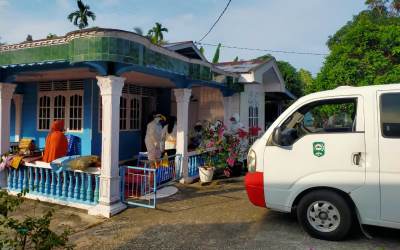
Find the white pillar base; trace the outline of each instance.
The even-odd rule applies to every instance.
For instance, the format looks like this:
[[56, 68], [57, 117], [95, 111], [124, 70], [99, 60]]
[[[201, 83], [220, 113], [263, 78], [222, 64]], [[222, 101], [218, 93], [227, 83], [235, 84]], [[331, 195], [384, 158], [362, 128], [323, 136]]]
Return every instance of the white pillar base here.
[[114, 215], [119, 213], [126, 209], [127, 207], [124, 203], [120, 202], [115, 203], [110, 205], [99, 204], [89, 209], [88, 212], [89, 215], [98, 216], [102, 216], [108, 218], [109, 218]]

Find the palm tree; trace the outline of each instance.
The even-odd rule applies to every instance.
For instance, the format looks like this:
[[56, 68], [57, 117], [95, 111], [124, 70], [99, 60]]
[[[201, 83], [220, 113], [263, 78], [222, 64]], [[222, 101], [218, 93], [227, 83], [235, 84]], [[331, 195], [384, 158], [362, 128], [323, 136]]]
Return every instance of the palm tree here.
[[161, 44], [164, 40], [163, 32], [168, 32], [168, 29], [164, 27], [161, 26], [163, 25], [157, 22], [156, 22], [154, 27], [148, 31], [148, 35], [150, 38], [152, 42], [152, 43], [157, 44]]
[[82, 0], [77, 0], [77, 2], [78, 10], [75, 11], [69, 14], [67, 18], [76, 26], [78, 26], [79, 29], [82, 29], [88, 26], [89, 25], [88, 20], [90, 18], [94, 21], [96, 18], [96, 16], [94, 12], [90, 11], [90, 6], [83, 3]]

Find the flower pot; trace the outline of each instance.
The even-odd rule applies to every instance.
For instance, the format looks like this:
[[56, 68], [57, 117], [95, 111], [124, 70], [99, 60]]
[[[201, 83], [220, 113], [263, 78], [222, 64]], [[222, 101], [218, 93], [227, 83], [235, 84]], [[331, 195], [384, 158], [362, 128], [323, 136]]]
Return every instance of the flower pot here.
[[203, 167], [199, 167], [199, 171], [200, 181], [203, 183], [207, 183], [212, 181], [215, 168], [216, 167], [209, 167], [201, 166]]

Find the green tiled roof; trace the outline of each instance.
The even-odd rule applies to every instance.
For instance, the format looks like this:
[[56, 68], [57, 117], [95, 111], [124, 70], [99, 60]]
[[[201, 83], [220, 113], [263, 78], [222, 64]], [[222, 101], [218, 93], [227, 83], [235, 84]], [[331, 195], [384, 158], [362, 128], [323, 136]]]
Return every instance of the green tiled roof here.
[[15, 65], [38, 63], [44, 62], [67, 61], [71, 63], [94, 61], [104, 61], [140, 65], [159, 69], [186, 76], [192, 79], [212, 80], [212, 65], [198, 60], [189, 59], [166, 49], [152, 44], [145, 38], [130, 32], [115, 30], [94, 28], [87, 30], [72, 32], [63, 37], [54, 39], [42, 40], [11, 45], [0, 46], [0, 67]]

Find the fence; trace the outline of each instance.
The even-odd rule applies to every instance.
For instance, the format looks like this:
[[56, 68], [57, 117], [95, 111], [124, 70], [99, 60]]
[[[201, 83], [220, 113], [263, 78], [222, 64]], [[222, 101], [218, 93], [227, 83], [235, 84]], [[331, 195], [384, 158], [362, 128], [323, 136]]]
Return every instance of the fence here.
[[169, 158], [160, 159], [154, 163], [150, 163], [145, 157], [139, 157], [137, 164], [137, 166], [120, 166], [121, 186], [121, 199], [129, 205], [155, 208], [156, 204], [156, 197], [157, 189], [174, 181], [179, 180], [182, 176], [182, 157], [179, 155], [167, 157]]
[[[194, 151], [188, 153], [188, 176], [193, 179], [199, 178], [199, 168], [200, 166], [204, 166], [210, 153], [216, 150], [215, 148], [210, 148], [204, 152], [200, 152]], [[210, 157], [212, 163], [216, 161], [216, 156], [211, 156], [211, 159]]]
[[[8, 173], [8, 189], [12, 192], [20, 192], [27, 190], [29, 195], [33, 198], [48, 198], [50, 199], [45, 201], [55, 200], [62, 201], [61, 204], [71, 205], [69, 203], [77, 203], [87, 205], [94, 205], [98, 203], [99, 199], [99, 172], [87, 172], [68, 170], [57, 173], [47, 165], [40, 166], [32, 164], [28, 166], [22, 166], [17, 169], [9, 168]], [[87, 207], [77, 206], [76, 207], [86, 208]]]

